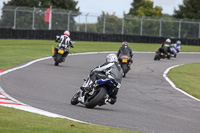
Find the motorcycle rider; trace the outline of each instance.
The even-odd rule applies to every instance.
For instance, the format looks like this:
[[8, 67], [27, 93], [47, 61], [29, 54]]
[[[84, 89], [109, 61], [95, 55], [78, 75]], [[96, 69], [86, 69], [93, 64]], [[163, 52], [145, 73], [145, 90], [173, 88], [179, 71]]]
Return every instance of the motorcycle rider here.
[[108, 100], [100, 104], [100, 106], [105, 104], [108, 103], [112, 104], [112, 105], [116, 102], [117, 98], [117, 94], [119, 89], [121, 85], [122, 75], [123, 77], [123, 71], [120, 66], [118, 62], [117, 56], [114, 54], [108, 54], [106, 58], [106, 62], [102, 65], [98, 66], [91, 71], [89, 76], [90, 76], [91, 83], [90, 81], [89, 86], [90, 87], [85, 87], [87, 88], [79, 87], [83, 90], [90, 92], [95, 85], [95, 81], [99, 79], [105, 79], [109, 78], [112, 79], [113, 83], [117, 86], [114, 90], [112, 94], [109, 96]]
[[167, 54], [167, 52], [171, 53], [170, 46], [171, 48], [171, 39], [167, 38], [169, 39], [165, 39], [167, 40], [162, 44], [161, 48], [159, 48], [159, 51], [163, 53]]
[[179, 40], [175, 43], [174, 48], [175, 46], [176, 50], [178, 54], [181, 50], [181, 46], [179, 45], [181, 45], [181, 41]]
[[[69, 39], [70, 33], [67, 29], [65, 32], [64, 30], [64, 35], [58, 36], [57, 34], [55, 42], [58, 42], [59, 43], [57, 47], [54, 48], [54, 55], [51, 57], [56, 57], [54, 56], [58, 53], [58, 49], [62, 46], [64, 45], [65, 49], [68, 49], [69, 46], [73, 48], [74, 47], [70, 38]], [[66, 50], [63, 55], [64, 59], [63, 57], [63, 62], [67, 56], [69, 53], [69, 52], [70, 51]]]
[[133, 62], [132, 58], [133, 56], [132, 50], [131, 49], [128, 45], [128, 42], [126, 41], [125, 40], [122, 44], [122, 45], [119, 49], [117, 53], [118, 61], [122, 55], [126, 55], [130, 57], [131, 59], [130, 58], [130, 63], [128, 64], [129, 70], [131, 69], [130, 66]]

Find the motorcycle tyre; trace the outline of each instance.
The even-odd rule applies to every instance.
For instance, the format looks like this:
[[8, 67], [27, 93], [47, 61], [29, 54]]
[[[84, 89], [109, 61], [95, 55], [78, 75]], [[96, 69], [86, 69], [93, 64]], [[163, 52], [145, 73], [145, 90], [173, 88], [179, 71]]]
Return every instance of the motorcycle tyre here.
[[57, 54], [55, 58], [55, 64], [53, 65], [58, 66], [60, 62], [60, 60], [62, 55], [61, 54]]
[[97, 95], [92, 99], [89, 101], [86, 100], [85, 105], [85, 107], [89, 108], [93, 108], [97, 105], [103, 100], [107, 93], [106, 89], [107, 88], [103, 87], [98, 88], [101, 90], [97, 93], [99, 94], [95, 94]]
[[121, 66], [124, 73], [123, 77], [125, 77], [127, 72], [128, 67], [127, 69], [127, 64], [122, 64]]
[[175, 52], [174, 57], [175, 59], [177, 55], [177, 54]]
[[71, 102], [72, 105], [75, 105], [79, 103], [78, 99], [79, 95], [79, 92], [77, 93], [72, 97]]
[[154, 58], [155, 62], [157, 59], [159, 62], [160, 58], [159, 53], [156, 53], [155, 57]]
[[169, 60], [171, 56], [172, 55], [167, 55], [167, 59]]

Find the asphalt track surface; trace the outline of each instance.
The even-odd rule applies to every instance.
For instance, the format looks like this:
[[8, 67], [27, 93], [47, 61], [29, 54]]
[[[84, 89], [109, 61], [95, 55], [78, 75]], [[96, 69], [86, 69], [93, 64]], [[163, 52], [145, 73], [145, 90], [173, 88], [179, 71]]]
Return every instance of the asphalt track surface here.
[[200, 54], [188, 54], [180, 53], [177, 58], [165, 59], [158, 61], [153, 60], [155, 53], [135, 53], [133, 58], [134, 62], [131, 67], [131, 69], [125, 78], [123, 78], [121, 87], [118, 94], [118, 102], [114, 105], [107, 105], [100, 107], [98, 106], [93, 109], [88, 109], [80, 104], [74, 106], [70, 104], [70, 100], [82, 84], [84, 78], [87, 78], [89, 71], [98, 65], [104, 63], [107, 53], [100, 53], [102, 54], [75, 55], [67, 57], [66, 62], [54, 67], [54, 59], [49, 59], [38, 62], [26, 67], [1, 76], [0, 81], [1, 86], [7, 94], [20, 101], [34, 107], [65, 116], [79, 120], [95, 124], [121, 128], [134, 130], [147, 133], [200, 133], [200, 102], [195, 100], [172, 88], [168, 82], [162, 76], [164, 71], [169, 67], [174, 65], [200, 62]]

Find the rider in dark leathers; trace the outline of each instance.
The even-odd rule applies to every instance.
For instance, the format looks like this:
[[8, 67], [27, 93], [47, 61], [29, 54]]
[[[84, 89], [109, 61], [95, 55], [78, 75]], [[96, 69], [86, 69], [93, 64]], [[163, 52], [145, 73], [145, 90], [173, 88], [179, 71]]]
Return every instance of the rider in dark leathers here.
[[[95, 85], [95, 81], [98, 79], [104, 79], [109, 78], [113, 79], [114, 84], [118, 85], [117, 86], [114, 90], [114, 91], [109, 97], [108, 101], [105, 101], [105, 103], [102, 103], [102, 105], [106, 103], [107, 102], [111, 104], [114, 104], [116, 102], [117, 96], [118, 91], [121, 85], [122, 75], [123, 77], [123, 71], [118, 63], [118, 60], [116, 55], [114, 54], [108, 54], [106, 58], [106, 62], [102, 65], [98, 66], [91, 71], [90, 73], [90, 77], [91, 83], [89, 83], [89, 86], [91, 87], [86, 87], [85, 90], [87, 91], [91, 91], [92, 86]], [[82, 87], [81, 89], [83, 89]]]
[[170, 46], [171, 48], [171, 40], [169, 38], [167, 39], [166, 40], [159, 49], [160, 52], [167, 54], [167, 52], [171, 53]]
[[[66, 48], [64, 49], [69, 49], [68, 48], [69, 46], [73, 48], [73, 45], [71, 39], [69, 38], [70, 34], [70, 32], [69, 31], [65, 31], [64, 34], [65, 35], [57, 36], [56, 37], [55, 43], [56, 42], [58, 42], [59, 43], [57, 47], [54, 48], [54, 52], [55, 50], [53, 57], [55, 57], [55, 56], [58, 52], [59, 47], [63, 46], [62, 45]], [[62, 59], [66, 60], [65, 59], [69, 53], [69, 51], [67, 51], [69, 50], [65, 51], [63, 56], [64, 58]]]
[[118, 59], [119, 61], [119, 59], [122, 55], [126, 55], [130, 57], [131, 57], [130, 62], [128, 66], [130, 70], [130, 66], [131, 64], [130, 63], [133, 63], [132, 56], [133, 58], [133, 54], [131, 49], [128, 45], [128, 43], [129, 42], [125, 41], [121, 44], [123, 45], [119, 48], [117, 55]]

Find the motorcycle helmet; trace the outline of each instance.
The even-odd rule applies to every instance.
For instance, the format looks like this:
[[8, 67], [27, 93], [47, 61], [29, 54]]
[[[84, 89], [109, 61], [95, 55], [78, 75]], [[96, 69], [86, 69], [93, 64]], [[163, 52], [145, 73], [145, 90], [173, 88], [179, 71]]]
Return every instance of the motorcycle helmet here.
[[126, 41], [125, 40], [122, 44], [122, 46], [128, 46], [128, 42]]
[[181, 45], [181, 41], [179, 39], [177, 42], [178, 45]]
[[66, 30], [64, 33], [64, 35], [68, 36], [69, 37], [70, 36], [70, 32]]
[[108, 54], [106, 58], [106, 62], [118, 62], [118, 59], [116, 55], [114, 54]]
[[169, 39], [166, 39], [166, 42], [170, 44], [171, 43], [171, 39], [167, 38]]

